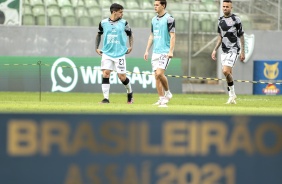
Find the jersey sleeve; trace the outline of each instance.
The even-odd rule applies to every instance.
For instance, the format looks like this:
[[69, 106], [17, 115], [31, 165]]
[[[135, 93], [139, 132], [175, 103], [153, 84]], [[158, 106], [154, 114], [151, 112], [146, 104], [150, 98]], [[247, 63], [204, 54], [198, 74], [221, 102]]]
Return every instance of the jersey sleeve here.
[[99, 24], [98, 30], [98, 34], [102, 35], [103, 33], [103, 28], [101, 22]]
[[217, 31], [221, 36], [221, 32], [220, 25], [219, 26], [221, 18], [219, 18], [218, 20], [218, 24]]
[[127, 35], [127, 36], [131, 36], [132, 35], [132, 31], [127, 21], [126, 20], [125, 27], [125, 31]]
[[175, 19], [171, 16], [169, 17], [168, 18], [167, 24], [168, 26], [168, 32], [175, 32]]
[[241, 19], [238, 17], [236, 17], [236, 25], [237, 33], [238, 37], [241, 37], [244, 33], [244, 31], [242, 25]]

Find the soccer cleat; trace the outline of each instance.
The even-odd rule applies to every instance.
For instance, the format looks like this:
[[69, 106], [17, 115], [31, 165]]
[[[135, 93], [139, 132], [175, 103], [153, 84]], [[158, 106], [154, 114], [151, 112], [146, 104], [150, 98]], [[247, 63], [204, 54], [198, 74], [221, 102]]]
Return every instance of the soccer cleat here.
[[105, 104], [110, 103], [108, 99], [104, 98], [100, 103], [101, 104]]
[[157, 107], [168, 107], [166, 103], [162, 103]]
[[133, 91], [132, 93], [128, 93], [127, 96], [127, 102], [128, 104], [132, 104], [133, 102]]
[[171, 94], [170, 92], [166, 94], [165, 97], [167, 100], [168, 98], [168, 101], [173, 97], [172, 92]]
[[166, 97], [165, 97], [161, 100], [161, 104], [159, 105], [166, 104], [169, 102], [169, 99]]
[[226, 103], [227, 104], [236, 104], [236, 100], [237, 96], [235, 95], [232, 96], [231, 95]]
[[152, 104], [153, 105], [161, 105], [161, 101], [160, 98], [157, 102]]
[[168, 107], [167, 104], [169, 100], [167, 97], [164, 97], [161, 101], [159, 106], [157, 107]]
[[163, 99], [162, 98], [161, 104], [167, 104], [173, 96], [170, 92], [168, 93], [167, 93]]

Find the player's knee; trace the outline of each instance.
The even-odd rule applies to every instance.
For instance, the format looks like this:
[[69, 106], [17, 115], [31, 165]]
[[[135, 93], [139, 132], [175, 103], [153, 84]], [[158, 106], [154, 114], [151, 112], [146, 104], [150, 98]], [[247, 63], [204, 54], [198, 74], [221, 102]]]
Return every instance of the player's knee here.
[[164, 77], [164, 71], [160, 69], [156, 70], [155, 73], [156, 79], [160, 79], [160, 78]]
[[118, 76], [121, 82], [124, 82], [126, 79], [126, 75], [124, 74], [125, 75], [119, 74]]
[[230, 75], [231, 74], [229, 70], [223, 70], [223, 74], [226, 76]]
[[155, 78], [157, 79], [161, 79], [162, 77], [162, 73], [158, 72], [155, 73]]
[[105, 78], [109, 78], [110, 76], [110, 72], [111, 74], [110, 70], [103, 70], [103, 77]]

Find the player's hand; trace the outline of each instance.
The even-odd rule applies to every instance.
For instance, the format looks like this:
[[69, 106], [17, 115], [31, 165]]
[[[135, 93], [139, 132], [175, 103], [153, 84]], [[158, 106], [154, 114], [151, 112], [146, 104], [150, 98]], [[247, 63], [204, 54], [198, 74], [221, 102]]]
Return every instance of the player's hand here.
[[132, 47], [129, 47], [126, 53], [127, 54], [128, 54], [132, 51]]
[[148, 54], [150, 54], [146, 51], [144, 55], [144, 60], [147, 61], [148, 61]]
[[240, 60], [243, 62], [245, 59], [245, 53], [243, 52], [241, 52], [240, 56]]
[[171, 52], [169, 52], [167, 56], [167, 58], [172, 58], [173, 57], [173, 53]]
[[211, 57], [215, 62], [216, 58], [216, 51], [214, 50], [211, 55]]
[[99, 49], [96, 49], [97, 55], [98, 53], [101, 57], [103, 52]]

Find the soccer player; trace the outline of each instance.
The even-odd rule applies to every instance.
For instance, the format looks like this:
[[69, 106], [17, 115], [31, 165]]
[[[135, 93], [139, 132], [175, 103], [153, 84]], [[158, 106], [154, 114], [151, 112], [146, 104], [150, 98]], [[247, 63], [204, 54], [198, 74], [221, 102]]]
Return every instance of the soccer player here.
[[[96, 37], [96, 52], [102, 56], [101, 63], [101, 67], [103, 74], [102, 86], [102, 90], [104, 98], [100, 103], [110, 103], [109, 98], [110, 84], [109, 80], [111, 71], [116, 70], [119, 78], [125, 87], [127, 91], [127, 103], [129, 104], [133, 103], [133, 93], [130, 82], [126, 75], [126, 61], [125, 54], [129, 54], [132, 50], [133, 42], [133, 35], [130, 26], [126, 20], [122, 19], [123, 13], [123, 6], [119, 4], [115, 3], [110, 6], [110, 11], [111, 13], [110, 17], [103, 20], [99, 23], [99, 29], [98, 33]], [[99, 48], [101, 38], [101, 34], [104, 34], [103, 39], [103, 47], [101, 51]], [[129, 47], [128, 49], [126, 43], [127, 41], [127, 35], [129, 38]]]
[[241, 21], [239, 17], [231, 13], [232, 7], [232, 0], [223, 0], [223, 4], [222, 8], [224, 15], [218, 19], [218, 33], [219, 33], [217, 42], [215, 47], [211, 55], [212, 59], [216, 61], [216, 52], [220, 45], [222, 49], [223, 53], [222, 52], [221, 57], [222, 71], [226, 78], [228, 87], [227, 87], [229, 94], [229, 98], [226, 104], [236, 104], [236, 100], [237, 96], [236, 97], [235, 91], [232, 73], [232, 69], [240, 53], [240, 60], [243, 61], [245, 60], [244, 41], [244, 33]]
[[170, 14], [166, 12], [167, 3], [166, 0], [155, 0], [154, 5], [154, 9], [157, 14], [156, 16], [152, 18], [151, 27], [151, 33], [149, 37], [146, 49], [144, 56], [144, 60], [148, 61], [149, 50], [153, 44], [153, 52], [151, 62], [153, 71], [155, 72], [156, 86], [159, 97], [159, 100], [153, 105], [157, 105], [160, 107], [167, 107], [167, 103], [173, 96], [170, 91], [168, 81], [165, 75], [165, 71], [169, 64], [173, 55], [175, 43], [175, 20]]

